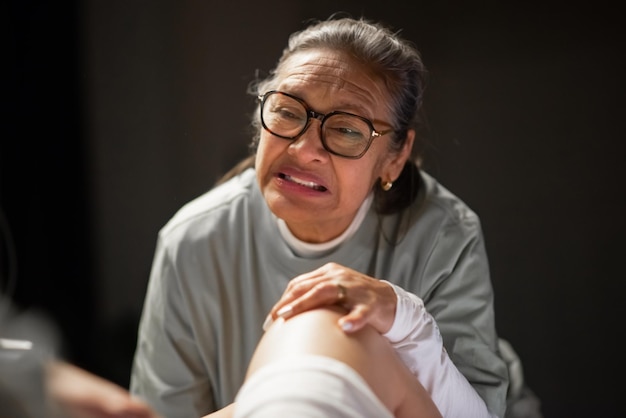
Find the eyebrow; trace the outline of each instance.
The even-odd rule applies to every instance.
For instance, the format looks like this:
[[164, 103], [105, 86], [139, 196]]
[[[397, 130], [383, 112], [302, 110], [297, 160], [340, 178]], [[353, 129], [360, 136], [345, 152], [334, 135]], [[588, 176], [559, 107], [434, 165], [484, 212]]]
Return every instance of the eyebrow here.
[[[319, 112], [326, 114], [336, 111], [346, 112], [355, 114], [359, 116], [364, 117], [374, 122], [374, 120], [369, 116], [364, 116], [368, 114], [368, 110], [362, 105], [349, 102], [338, 102], [340, 104], [327, 112]], [[306, 103], [308, 107], [317, 112], [319, 110], [311, 106], [308, 100], [304, 99], [299, 92], [294, 92], [290, 90], [278, 90], [290, 94], [302, 100]]]

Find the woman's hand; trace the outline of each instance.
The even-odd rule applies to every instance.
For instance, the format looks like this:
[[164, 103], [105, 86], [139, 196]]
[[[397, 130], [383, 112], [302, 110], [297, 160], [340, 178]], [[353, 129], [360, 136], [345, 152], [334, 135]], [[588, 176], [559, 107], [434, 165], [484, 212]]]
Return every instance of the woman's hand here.
[[219, 410], [204, 416], [201, 418], [229, 418], [233, 416], [234, 412], [234, 407], [235, 405], [236, 404], [232, 403]]
[[156, 418], [159, 417], [148, 405], [141, 401], [132, 397], [127, 390], [113, 383], [74, 365], [61, 361], [52, 361], [46, 368], [46, 386], [54, 416], [73, 418]]
[[394, 321], [397, 298], [394, 289], [386, 283], [335, 263], [328, 263], [320, 268], [292, 279], [281, 298], [273, 307], [266, 322], [281, 317], [285, 319], [314, 308], [331, 305], [340, 305], [347, 309], [347, 314], [339, 319], [339, 325], [347, 332], [354, 332], [369, 324], [375, 329], [382, 334], [386, 333], [391, 327]]

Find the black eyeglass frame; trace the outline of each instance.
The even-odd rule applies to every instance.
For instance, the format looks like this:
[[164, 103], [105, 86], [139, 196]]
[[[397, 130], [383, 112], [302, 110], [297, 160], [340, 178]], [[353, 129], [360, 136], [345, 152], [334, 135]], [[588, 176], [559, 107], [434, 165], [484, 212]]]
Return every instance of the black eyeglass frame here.
[[[352, 159], [358, 159], [364, 156], [370, 147], [374, 138], [385, 135], [393, 131], [393, 129], [378, 131], [374, 128], [373, 123], [368, 119], [362, 116], [343, 111], [333, 111], [327, 114], [323, 114], [312, 109], [303, 99], [288, 93], [276, 90], [271, 90], [257, 97], [260, 103], [259, 109], [261, 122], [264, 129], [271, 134], [280, 138], [290, 140], [298, 139], [308, 128], [312, 119], [316, 119], [320, 121], [320, 139], [325, 150], [332, 154], [343, 158]], [[358, 118], [367, 124], [370, 129], [370, 136], [367, 145], [361, 153], [355, 156], [350, 156], [341, 154], [329, 148], [326, 142], [323, 127], [326, 120], [330, 117], [337, 114], [342, 115], [346, 115]], [[263, 110], [266, 100], [274, 94], [278, 94], [286, 96], [295, 100], [301, 104], [306, 111], [307, 119], [300, 132], [291, 136], [280, 135], [272, 131], [266, 124], [263, 117]]]

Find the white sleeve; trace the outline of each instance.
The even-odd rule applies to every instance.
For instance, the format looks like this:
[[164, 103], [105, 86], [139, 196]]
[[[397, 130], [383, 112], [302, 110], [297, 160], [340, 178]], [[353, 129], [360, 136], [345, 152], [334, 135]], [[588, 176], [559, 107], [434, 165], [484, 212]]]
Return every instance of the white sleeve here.
[[400, 358], [430, 394], [443, 417], [475, 418], [492, 417], [483, 400], [451, 361], [443, 345], [443, 341], [435, 320], [426, 310], [423, 302], [420, 298], [389, 282], [383, 281], [393, 287], [397, 297], [397, 303], [395, 319], [390, 330], [384, 335], [391, 343]]

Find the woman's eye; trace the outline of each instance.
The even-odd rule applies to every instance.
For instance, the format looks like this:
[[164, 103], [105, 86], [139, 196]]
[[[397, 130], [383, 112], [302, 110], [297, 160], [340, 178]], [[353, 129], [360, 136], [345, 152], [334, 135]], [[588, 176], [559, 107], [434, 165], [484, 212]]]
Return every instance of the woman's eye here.
[[298, 112], [292, 109], [288, 108], [278, 108], [280, 109], [275, 109], [274, 112], [279, 117], [283, 119], [296, 120], [301, 120], [302, 118], [301, 112]]
[[343, 127], [345, 128], [339, 128], [337, 129], [339, 133], [347, 137], [352, 137], [359, 138], [363, 136], [361, 131], [348, 127]]

